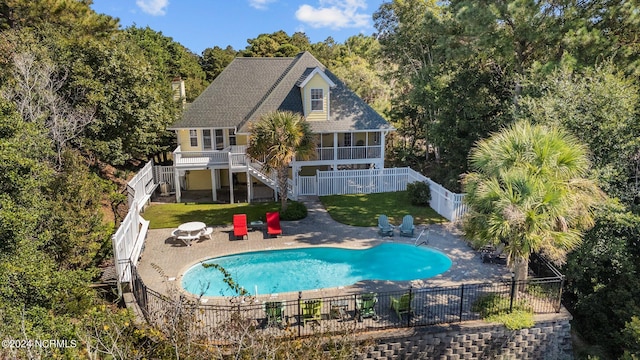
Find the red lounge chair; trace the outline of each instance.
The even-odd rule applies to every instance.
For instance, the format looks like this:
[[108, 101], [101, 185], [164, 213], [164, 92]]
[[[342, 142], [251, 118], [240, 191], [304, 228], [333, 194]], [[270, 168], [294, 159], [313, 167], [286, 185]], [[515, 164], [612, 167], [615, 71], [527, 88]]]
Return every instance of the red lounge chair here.
[[266, 214], [266, 218], [268, 234], [271, 235], [276, 236], [282, 234], [282, 230], [280, 224], [279, 212], [269, 212], [267, 213]]
[[234, 236], [237, 238], [243, 238], [244, 236], [248, 236], [247, 221], [247, 219], [246, 214], [234, 214], [233, 219], [234, 232]]

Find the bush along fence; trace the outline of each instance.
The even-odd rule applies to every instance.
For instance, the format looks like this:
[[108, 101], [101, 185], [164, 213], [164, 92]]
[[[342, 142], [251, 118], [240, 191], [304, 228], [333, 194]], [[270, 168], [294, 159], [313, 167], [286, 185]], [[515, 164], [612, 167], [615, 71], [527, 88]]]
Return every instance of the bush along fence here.
[[[516, 311], [538, 314], [559, 312], [561, 308], [560, 300], [564, 279], [563, 275], [548, 277], [536, 277], [521, 281], [506, 279], [502, 282], [463, 284], [445, 287], [411, 287], [405, 290], [378, 292], [367, 292], [327, 297], [313, 297], [303, 296], [302, 292], [258, 299], [251, 296], [227, 298], [225, 304], [203, 304], [195, 297], [188, 297], [183, 294], [174, 298], [170, 298], [146, 287], [133, 267], [132, 291], [139, 307], [149, 323], [160, 328], [175, 328], [177, 322], [186, 325], [188, 331], [200, 338], [211, 340], [224, 340], [223, 334], [233, 329], [269, 330], [284, 336], [307, 336], [319, 333], [334, 333], [343, 331], [362, 332], [393, 328], [415, 327], [483, 319], [492, 314], [506, 314]], [[548, 266], [541, 259], [540, 265]]]

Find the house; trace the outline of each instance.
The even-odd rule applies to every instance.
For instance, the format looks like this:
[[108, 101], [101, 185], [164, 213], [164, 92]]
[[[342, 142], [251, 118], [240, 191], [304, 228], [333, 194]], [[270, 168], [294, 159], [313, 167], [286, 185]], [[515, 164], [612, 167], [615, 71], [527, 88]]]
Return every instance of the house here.
[[213, 201], [220, 201], [219, 194], [229, 194], [225, 201], [234, 202], [245, 194], [247, 202], [265, 196], [273, 198], [277, 187], [273, 174], [264, 174], [260, 161], [247, 157], [246, 152], [251, 123], [259, 120], [262, 115], [275, 110], [286, 110], [301, 113], [310, 124], [316, 139], [317, 148], [315, 157], [307, 161], [295, 161], [291, 164], [290, 193], [295, 198], [301, 185], [300, 180], [306, 176], [313, 176], [317, 171], [355, 169], [383, 168], [385, 137], [393, 127], [307, 51], [290, 58], [235, 58], [196, 100], [185, 108], [182, 118], [169, 128], [176, 132], [178, 146], [173, 154], [176, 188], [176, 199], [180, 201], [181, 191], [200, 190], [211, 190]]

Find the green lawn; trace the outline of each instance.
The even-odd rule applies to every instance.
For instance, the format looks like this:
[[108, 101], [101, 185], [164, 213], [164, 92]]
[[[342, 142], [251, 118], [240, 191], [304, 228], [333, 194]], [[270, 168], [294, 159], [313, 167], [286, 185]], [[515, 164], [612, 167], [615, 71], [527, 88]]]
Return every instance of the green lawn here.
[[325, 196], [320, 198], [325, 207], [333, 219], [342, 223], [355, 226], [377, 226], [377, 219], [380, 214], [386, 214], [389, 218], [391, 224], [399, 225], [402, 221], [403, 216], [409, 214], [414, 217], [414, 224], [425, 224], [446, 222], [447, 220], [442, 217], [429, 207], [421, 207], [412, 205], [408, 198], [407, 191], [397, 192], [368, 194], [338, 195]]
[[279, 211], [279, 203], [269, 202], [265, 203], [247, 204], [248, 203], [233, 204], [186, 204], [182, 203], [162, 204], [153, 204], [146, 209], [142, 216], [146, 219], [150, 221], [150, 229], [170, 228], [174, 228], [185, 222], [194, 221], [201, 221], [208, 225], [227, 225], [232, 224], [233, 214], [237, 214], [242, 213], [247, 214], [247, 221], [264, 220], [266, 212], [275, 211]]
[[[399, 225], [404, 215], [409, 214], [413, 216], [415, 225], [446, 222], [447, 220], [439, 215], [432, 208], [414, 206], [409, 202], [407, 192], [387, 193], [325, 196], [320, 198], [326, 208], [333, 219], [344, 224], [359, 226], [376, 226], [378, 215], [386, 214], [392, 224]], [[279, 211], [279, 203], [269, 202], [252, 204], [243, 203], [237, 204], [186, 204], [182, 203], [162, 204], [153, 204], [147, 208], [143, 214], [144, 218], [150, 221], [150, 229], [169, 228], [174, 228], [185, 222], [194, 221], [201, 221], [209, 225], [230, 225], [234, 214], [242, 213], [247, 214], [248, 221], [260, 220], [264, 221], [265, 213], [271, 211]]]

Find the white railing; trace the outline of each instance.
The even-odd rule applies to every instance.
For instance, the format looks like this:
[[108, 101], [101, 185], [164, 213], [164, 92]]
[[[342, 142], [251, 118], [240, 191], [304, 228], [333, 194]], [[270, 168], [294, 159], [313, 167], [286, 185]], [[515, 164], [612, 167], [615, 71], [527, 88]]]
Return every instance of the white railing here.
[[314, 160], [333, 160], [334, 158], [334, 148], [328, 148], [324, 147], [326, 148], [316, 148], [316, 159]]
[[468, 208], [464, 201], [464, 194], [454, 193], [427, 177], [411, 169], [410, 170], [410, 182], [420, 181], [428, 183], [430, 188], [431, 196], [430, 206], [437, 212], [448, 219], [453, 221], [461, 218], [463, 214], [467, 212]]
[[317, 194], [316, 186], [317, 182], [316, 176], [298, 176], [297, 180], [298, 182], [297, 188], [298, 196], [302, 196], [315, 195]]
[[156, 184], [160, 184], [165, 183], [169, 185], [169, 190], [174, 193], [175, 189], [175, 175], [173, 166], [165, 166], [155, 165], [153, 168], [153, 173]]
[[381, 154], [381, 146], [353, 146], [351, 147], [338, 147], [338, 159], [369, 159], [380, 158]]
[[426, 181], [429, 185], [431, 193], [430, 207], [434, 209], [439, 214], [452, 221], [458, 220], [466, 211], [467, 207], [463, 202], [464, 194], [457, 194], [448, 190], [441, 185], [432, 181], [431, 179], [427, 179]]
[[141, 217], [137, 209], [138, 205], [135, 201], [128, 213], [121, 223], [118, 229], [112, 237], [112, 242], [114, 253], [116, 270], [118, 277], [120, 283], [130, 281], [131, 272], [129, 267], [131, 264], [136, 265], [141, 253], [148, 228], [149, 222]]
[[243, 153], [228, 153], [229, 159], [229, 163], [233, 166], [247, 166], [248, 162], [247, 160], [247, 156]]
[[[299, 196], [349, 194], [391, 192], [406, 190], [407, 184], [419, 181], [428, 183], [431, 191], [431, 198], [430, 205], [437, 213], [451, 221], [457, 221], [467, 211], [467, 207], [463, 200], [465, 195], [454, 193], [428, 178], [408, 167], [401, 168], [324, 171], [317, 171], [317, 176], [298, 176], [295, 184], [289, 183], [290, 199], [295, 199]], [[263, 174], [259, 162], [248, 166], [250, 173], [275, 190], [277, 189], [277, 182], [274, 174]], [[173, 168], [155, 166], [156, 182], [167, 182], [174, 189], [174, 183]]]
[[174, 163], [177, 166], [209, 166], [220, 165], [243, 166], [247, 166], [246, 146], [231, 146], [221, 150], [188, 151], [182, 151], [179, 145], [173, 153]]
[[129, 208], [132, 208], [132, 204], [135, 202], [140, 206], [144, 206], [151, 196], [157, 185], [154, 181], [153, 170], [153, 161], [149, 161], [127, 184], [128, 202]]
[[376, 159], [381, 157], [381, 146], [377, 145], [378, 146], [359, 146], [337, 147], [338, 148], [330, 147], [322, 147], [316, 148], [316, 160], [334, 160], [336, 156], [334, 152], [337, 152], [337, 159], [343, 160], [350, 159]]
[[249, 163], [248, 166], [249, 173], [274, 190], [277, 190], [278, 182], [276, 173], [273, 171], [266, 174], [263, 170], [264, 167], [262, 163], [254, 159], [253, 162]]
[[208, 150], [204, 151], [182, 151], [179, 145], [173, 153], [174, 164], [178, 166], [191, 165], [222, 165], [229, 164], [229, 153], [225, 151]]
[[299, 195], [327, 195], [389, 192], [402, 191], [406, 190], [407, 184], [419, 181], [425, 182], [429, 185], [431, 192], [431, 198], [430, 205], [437, 213], [451, 221], [457, 221], [468, 210], [463, 201], [465, 195], [453, 193], [437, 183], [410, 168], [389, 168], [387, 169], [349, 170], [327, 171], [318, 171], [316, 176], [298, 178], [297, 191]]
[[391, 168], [387, 169], [347, 170], [325, 171], [317, 171], [317, 195], [322, 196], [327, 195], [369, 193], [392, 192], [406, 190], [407, 178], [407, 168]]
[[158, 170], [154, 166], [153, 161], [149, 161], [127, 184], [128, 199], [129, 211], [112, 237], [112, 242], [114, 254], [116, 270], [118, 277], [119, 283], [130, 281], [131, 276], [130, 265], [135, 265], [139, 259], [144, 243], [149, 224], [140, 214], [144, 206], [149, 200], [158, 185], [156, 174]]

